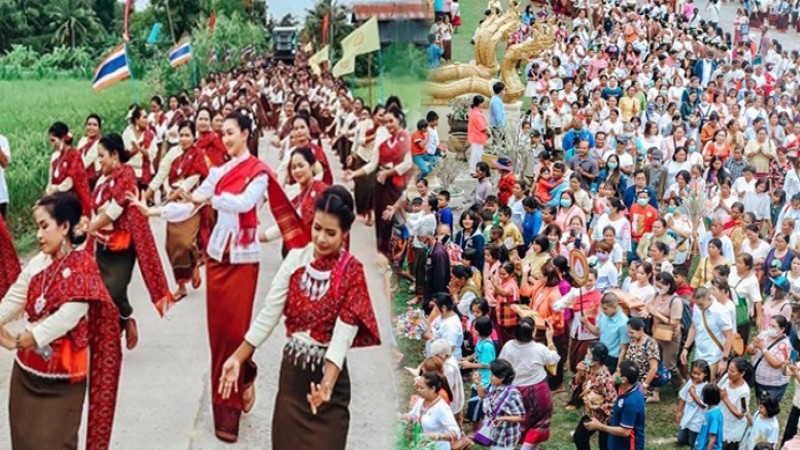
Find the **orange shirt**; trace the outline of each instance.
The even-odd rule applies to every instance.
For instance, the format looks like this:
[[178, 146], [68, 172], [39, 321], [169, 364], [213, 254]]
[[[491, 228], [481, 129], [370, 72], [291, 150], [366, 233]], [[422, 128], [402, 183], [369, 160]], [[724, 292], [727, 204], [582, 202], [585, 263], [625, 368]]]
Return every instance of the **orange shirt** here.
[[418, 130], [412, 134], [411, 139], [411, 153], [412, 157], [415, 156], [424, 155], [426, 152], [425, 144], [427, 139], [426, 134], [424, 130]]
[[535, 310], [542, 319], [549, 322], [553, 327], [555, 335], [560, 335], [564, 333], [566, 327], [563, 312], [554, 310], [553, 306], [562, 296], [558, 286], [546, 287], [543, 282], [537, 282], [535, 285], [525, 288], [521, 291], [521, 295], [530, 297], [531, 301], [530, 307]]

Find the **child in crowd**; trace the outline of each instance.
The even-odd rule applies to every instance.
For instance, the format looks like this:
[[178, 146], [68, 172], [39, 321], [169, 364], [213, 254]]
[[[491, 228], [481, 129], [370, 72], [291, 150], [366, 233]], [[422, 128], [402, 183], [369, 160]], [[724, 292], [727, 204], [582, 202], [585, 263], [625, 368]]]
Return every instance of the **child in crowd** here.
[[428, 155], [426, 148], [429, 138], [427, 131], [428, 127], [428, 122], [423, 119], [418, 121], [417, 126], [417, 130], [411, 135], [411, 153], [413, 162], [420, 170], [418, 177], [418, 179], [424, 178], [429, 174], [432, 169], [432, 164], [436, 159], [432, 156]]
[[721, 400], [720, 388], [713, 384], [707, 383], [702, 390], [702, 399], [701, 403], [705, 405], [706, 409], [704, 420], [696, 439], [694, 448], [698, 450], [722, 450], [723, 444], [723, 431], [724, 421], [722, 413], [719, 407]]
[[780, 412], [780, 403], [776, 397], [768, 392], [762, 395], [758, 402], [758, 411], [752, 418], [748, 413], [748, 421], [752, 424], [752, 428], [745, 436], [746, 441], [743, 448], [751, 449], [755, 448], [757, 444], [769, 444], [771, 449], [775, 449], [780, 439], [779, 430], [780, 426], [777, 417]]
[[451, 198], [450, 192], [446, 190], [441, 190], [437, 195], [438, 206], [439, 210], [438, 215], [438, 219], [440, 224], [447, 224], [452, 233], [454, 223], [452, 209], [448, 206]]
[[705, 360], [699, 359], [692, 362], [691, 379], [686, 382], [679, 392], [679, 397], [676, 414], [676, 421], [679, 425], [677, 440], [678, 444], [687, 446], [694, 447], [698, 435], [705, 421], [706, 405], [702, 400], [702, 394], [705, 386], [710, 380], [710, 368], [708, 364]]

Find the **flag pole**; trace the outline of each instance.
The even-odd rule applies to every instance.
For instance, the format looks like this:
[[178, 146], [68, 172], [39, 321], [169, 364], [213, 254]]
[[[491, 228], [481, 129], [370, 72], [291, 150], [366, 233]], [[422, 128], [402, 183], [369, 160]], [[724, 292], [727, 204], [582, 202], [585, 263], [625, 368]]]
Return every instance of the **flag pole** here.
[[133, 68], [131, 64], [131, 60], [128, 53], [127, 41], [124, 44], [126, 60], [126, 64], [128, 67], [129, 75], [129, 79], [130, 79], [134, 97], [134, 103], [138, 105], [139, 103], [139, 94], [136, 82], [135, 81]]
[[381, 105], [384, 101], [384, 96], [383, 73], [383, 64], [381, 48], [378, 48], [378, 71], [379, 69], [378, 76], [378, 100]]
[[373, 105], [372, 84], [372, 73], [371, 69], [372, 61], [372, 53], [368, 53], [368, 70], [367, 77], [368, 89], [369, 105]]

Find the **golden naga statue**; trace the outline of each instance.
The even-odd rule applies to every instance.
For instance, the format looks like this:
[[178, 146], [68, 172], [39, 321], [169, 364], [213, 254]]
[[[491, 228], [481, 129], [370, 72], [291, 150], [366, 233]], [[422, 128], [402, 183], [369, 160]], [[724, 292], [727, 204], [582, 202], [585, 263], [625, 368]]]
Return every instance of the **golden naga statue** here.
[[502, 63], [498, 65], [496, 49], [498, 43], [507, 41], [512, 34], [520, 29], [522, 25], [517, 3], [513, 0], [507, 13], [499, 15], [491, 14], [481, 25], [475, 37], [475, 62], [467, 64], [453, 64], [440, 67], [431, 71], [427, 91], [429, 104], [447, 104], [452, 99], [467, 94], [479, 94], [489, 98], [492, 94], [492, 85], [499, 69], [501, 75], [500, 79], [507, 86], [503, 101], [508, 104], [517, 102], [523, 97], [525, 89], [517, 72], [517, 64], [520, 60], [525, 65], [530, 56], [552, 47], [555, 41], [552, 22], [536, 22], [531, 28], [531, 35], [523, 42], [507, 47]]

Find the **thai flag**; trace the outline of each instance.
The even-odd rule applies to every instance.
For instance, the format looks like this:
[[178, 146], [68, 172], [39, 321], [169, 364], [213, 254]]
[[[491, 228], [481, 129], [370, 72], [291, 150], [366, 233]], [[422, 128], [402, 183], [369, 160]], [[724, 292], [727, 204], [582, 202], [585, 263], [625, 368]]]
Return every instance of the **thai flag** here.
[[190, 41], [185, 41], [175, 46], [170, 52], [168, 57], [170, 65], [174, 68], [186, 63], [190, 61], [192, 57]]
[[255, 54], [255, 47], [252, 45], [247, 45], [247, 46], [241, 49], [241, 51], [240, 55], [241, 59], [247, 59], [251, 57]]
[[125, 44], [120, 44], [105, 57], [95, 71], [92, 87], [97, 93], [118, 81], [123, 80], [130, 77], [130, 73], [127, 58]]

